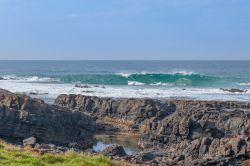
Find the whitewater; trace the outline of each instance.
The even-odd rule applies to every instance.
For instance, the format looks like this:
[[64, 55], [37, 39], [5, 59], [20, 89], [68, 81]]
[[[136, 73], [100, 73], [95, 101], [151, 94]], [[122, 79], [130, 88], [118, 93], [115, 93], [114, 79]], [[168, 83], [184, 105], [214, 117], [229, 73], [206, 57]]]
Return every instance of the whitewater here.
[[150, 85], [145, 86], [145, 84], [136, 82], [129, 82], [128, 86], [124, 85], [111, 85], [83, 84], [79, 84], [83, 87], [76, 87], [76, 83], [62, 83], [58, 80], [51, 78], [41, 78], [34, 76], [20, 79], [15, 77], [15, 79], [3, 80], [0, 81], [1, 88], [9, 90], [13, 92], [22, 93], [29, 95], [36, 98], [40, 98], [44, 99], [47, 103], [52, 103], [57, 96], [61, 94], [80, 94], [90, 96], [108, 97], [121, 98], [153, 98], [184, 99], [214, 100], [225, 100], [250, 101], [250, 91], [243, 93], [232, 93], [223, 91], [219, 88], [213, 87], [195, 87], [179, 86], [175, 86], [171, 84], [165, 83], [158, 83]]
[[[36, 98], [41, 98], [51, 104], [57, 96], [61, 94], [78, 94], [92, 96], [120, 98], [153, 98], [186, 99], [209, 100], [225, 100], [250, 101], [250, 78], [249, 74], [250, 68], [250, 61], [233, 62], [227, 61], [214, 61], [210, 62], [196, 61], [78, 61], [0, 61], [0, 88], [6, 89], [13, 92], [22, 93], [29, 95]], [[230, 89], [235, 88], [244, 90], [244, 93], [226, 91], [222, 89]]]

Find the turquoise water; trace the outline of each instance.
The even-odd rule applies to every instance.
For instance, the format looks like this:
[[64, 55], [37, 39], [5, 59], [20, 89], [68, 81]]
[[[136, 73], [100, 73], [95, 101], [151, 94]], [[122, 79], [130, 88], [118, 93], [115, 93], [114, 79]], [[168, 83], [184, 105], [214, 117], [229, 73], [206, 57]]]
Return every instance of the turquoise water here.
[[[219, 97], [223, 99], [247, 100], [250, 98], [248, 92], [243, 94], [233, 94], [221, 91], [220, 88], [237, 88], [246, 90], [250, 89], [250, 61], [0, 61], [0, 75], [4, 80], [0, 80], [0, 87], [17, 92], [26, 92], [24, 93], [35, 92], [48, 93], [55, 96], [61, 93], [79, 93], [87, 95], [122, 97], [168, 97], [209, 98], [213, 99], [213, 95], [223, 95]], [[74, 84], [86, 84], [95, 87], [90, 90], [75, 90]], [[96, 86], [105, 86], [105, 88], [99, 89]]]
[[217, 86], [221, 85], [230, 86], [234, 86], [248, 84], [250, 81], [250, 61], [0, 61], [0, 76], [26, 77], [32, 77], [37, 76], [40, 78], [51, 78], [51, 80], [46, 80], [51, 82], [74, 83], [94, 84], [117, 85], [127, 85], [133, 81], [148, 85], [164, 85], [164, 83], [171, 85], [188, 86]]
[[169, 73], [130, 73], [132, 74], [124, 73], [119, 73], [115, 74], [106, 74], [100, 75], [96, 74], [68, 75], [60, 76], [56, 76], [52, 77], [62, 82], [67, 83], [74, 83], [93, 84], [114, 85], [158, 85], [187, 86], [208, 86], [217, 82], [219, 82], [220, 78], [211, 76], [208, 76], [197, 74]]

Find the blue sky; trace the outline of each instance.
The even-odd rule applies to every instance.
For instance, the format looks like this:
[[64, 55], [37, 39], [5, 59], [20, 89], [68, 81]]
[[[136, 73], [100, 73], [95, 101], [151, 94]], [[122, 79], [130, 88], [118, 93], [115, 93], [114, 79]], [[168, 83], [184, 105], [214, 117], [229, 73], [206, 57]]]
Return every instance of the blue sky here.
[[168, 60], [217, 59], [250, 59], [250, 0], [70, 0], [0, 0], [0, 59], [84, 59], [82, 60], [114, 59], [118, 60], [125, 59], [164, 59]]

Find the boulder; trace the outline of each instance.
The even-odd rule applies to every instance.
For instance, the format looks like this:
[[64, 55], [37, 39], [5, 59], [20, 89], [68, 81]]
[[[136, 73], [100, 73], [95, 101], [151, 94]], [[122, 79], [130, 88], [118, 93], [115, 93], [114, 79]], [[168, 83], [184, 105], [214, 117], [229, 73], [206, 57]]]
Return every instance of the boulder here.
[[138, 161], [135, 162], [139, 163], [143, 163], [151, 160], [154, 159], [154, 154], [151, 152], [143, 152], [138, 154], [133, 158]]
[[34, 95], [32, 96], [37, 95], [48, 95], [48, 93], [40, 93], [34, 92], [30, 92], [29, 95]]
[[229, 89], [219, 88], [223, 91], [225, 91], [233, 93], [244, 93], [248, 91], [246, 90], [245, 90], [234, 88]]
[[123, 147], [123, 146], [116, 144], [112, 144], [114, 145], [109, 146], [102, 151], [101, 153], [104, 155], [113, 157], [116, 156], [120, 157], [125, 156], [127, 155]]
[[34, 137], [30, 137], [23, 140], [23, 145], [26, 146], [32, 146], [33, 147], [36, 143], [36, 138]]
[[75, 84], [75, 87], [78, 88], [91, 88], [91, 87], [87, 85]]

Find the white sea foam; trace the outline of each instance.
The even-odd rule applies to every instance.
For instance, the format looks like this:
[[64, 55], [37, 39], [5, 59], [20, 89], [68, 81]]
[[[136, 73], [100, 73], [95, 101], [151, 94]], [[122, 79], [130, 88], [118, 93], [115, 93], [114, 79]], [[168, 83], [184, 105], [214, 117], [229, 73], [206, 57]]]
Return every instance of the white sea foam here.
[[128, 85], [133, 86], [141, 86], [146, 84], [144, 83], [143, 83], [135, 81], [128, 81]]
[[127, 78], [134, 73], [126, 73], [120, 72], [122, 73], [117, 73], [117, 75], [119, 75], [123, 77]]
[[247, 83], [237, 83], [238, 85], [243, 86], [250, 86], [250, 82], [245, 82]]
[[115, 74], [118, 75], [119, 75], [126, 78], [130, 77], [132, 75], [138, 74], [139, 75], [154, 74], [162, 74], [160, 73], [156, 73], [158, 72], [153, 73], [155, 72], [149, 72], [144, 71], [140, 72], [122, 72]]
[[49, 81], [53, 82], [60, 81], [58, 80], [53, 78], [47, 77], [43, 77], [34, 76], [30, 77], [25, 77], [24, 80], [30, 82], [51, 82]]
[[59, 80], [54, 78], [47, 77], [31, 76], [26, 76], [28, 77], [23, 76], [7, 75], [1, 77], [4, 78], [6, 80], [18, 81], [33, 82], [59, 82]]
[[140, 86], [105, 86], [105, 88], [99, 86], [89, 85], [90, 88], [76, 88], [74, 84], [49, 83], [44, 84], [44, 83], [13, 80], [0, 80], [0, 88], [15, 92], [30, 94], [30, 91], [39, 94], [33, 96], [36, 97], [42, 98], [46, 101], [52, 103], [55, 98], [60, 94], [78, 94], [95, 96], [104, 97], [129, 98], [182, 98], [206, 100], [231, 100], [250, 101], [250, 93], [249, 89], [246, 93], [240, 93], [238, 94], [225, 92], [220, 90], [219, 88], [211, 88], [185, 87], [187, 88], [172, 86], [148, 86], [144, 87]]
[[166, 72], [149, 72], [145, 71], [139, 72], [120, 72], [115, 75], [119, 75], [123, 77], [127, 78], [132, 75], [136, 74], [140, 75], [153, 74], [167, 74], [174, 75], [178, 74], [183, 75], [190, 75], [197, 74], [196, 72], [185, 70], [172, 70], [174, 71]]
[[171, 74], [173, 75], [178, 74], [185, 75], [189, 75], [198, 74], [192, 71], [184, 70], [173, 70], [173, 71], [168, 74]]
[[4, 78], [2, 79], [9, 80], [18, 80], [17, 76], [13, 75], [5, 75], [0, 77]]
[[168, 83], [156, 82], [157, 83], [152, 83], [149, 85], [156, 86], [174, 86], [174, 83]]

